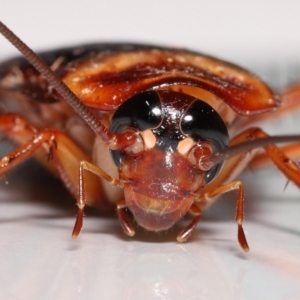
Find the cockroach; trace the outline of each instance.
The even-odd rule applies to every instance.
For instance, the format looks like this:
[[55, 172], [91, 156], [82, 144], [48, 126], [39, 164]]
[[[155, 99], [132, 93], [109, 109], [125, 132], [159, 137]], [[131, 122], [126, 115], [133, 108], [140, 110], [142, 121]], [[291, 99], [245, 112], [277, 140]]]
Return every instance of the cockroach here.
[[[32, 155], [59, 177], [77, 200], [78, 212], [72, 236], [76, 238], [81, 231], [85, 206], [109, 203], [114, 204], [123, 231], [130, 236], [136, 234], [127, 211], [129, 210], [137, 224], [149, 231], [159, 232], [170, 228], [188, 213], [193, 215], [191, 222], [176, 237], [180, 243], [188, 239], [199, 220], [201, 212], [212, 204], [219, 196], [232, 190], [238, 190], [237, 205], [235, 220], [238, 226], [238, 241], [243, 250], [248, 251], [249, 247], [243, 230], [244, 212], [244, 193], [243, 182], [234, 179], [250, 164], [255, 165], [267, 160], [272, 161], [286, 177], [300, 188], [300, 170], [294, 160], [300, 152], [299, 143], [280, 147], [275, 144], [299, 142], [300, 135], [280, 136], [270, 136], [261, 129], [253, 125], [258, 119], [276, 117], [284, 111], [300, 104], [300, 85], [293, 87], [277, 97], [266, 84], [246, 70], [221, 60], [187, 50], [145, 45], [117, 43], [109, 44], [92, 44], [44, 52], [38, 56], [1, 22], [0, 31], [24, 56], [7, 60], [0, 65], [0, 98], [6, 110], [1, 110], [0, 131], [19, 146], [0, 160], [0, 173], [4, 174]], [[260, 147], [265, 153], [258, 152]]]

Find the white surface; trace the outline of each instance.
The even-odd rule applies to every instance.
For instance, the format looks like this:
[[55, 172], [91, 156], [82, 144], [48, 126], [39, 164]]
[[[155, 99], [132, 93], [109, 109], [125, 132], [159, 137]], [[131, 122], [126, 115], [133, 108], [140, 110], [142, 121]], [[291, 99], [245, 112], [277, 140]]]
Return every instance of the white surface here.
[[[245, 229], [251, 251], [245, 254], [240, 248], [236, 240], [236, 226], [233, 221], [235, 196], [220, 202], [213, 208], [205, 213], [191, 240], [185, 244], [178, 244], [175, 240], [176, 234], [187, 221], [182, 222], [170, 232], [159, 236], [139, 230], [135, 238], [128, 238], [123, 235], [116, 219], [87, 215], [83, 231], [77, 240], [72, 240], [70, 236], [75, 219], [75, 209], [73, 205], [62, 207], [49, 199], [54, 196], [63, 201], [67, 196], [63, 193], [53, 191], [53, 182], [33, 165], [28, 165], [9, 177], [10, 184], [2, 189], [2, 198], [0, 220], [0, 234], [1, 238], [0, 255], [0, 299], [173, 299], [286, 299], [295, 300], [300, 298], [300, 246], [299, 197], [285, 197], [272, 199], [253, 197], [248, 192]], [[18, 179], [18, 175], [24, 176], [33, 169], [32, 177], [24, 181]], [[38, 202], [46, 190], [48, 201]], [[45, 183], [36, 185], [36, 176]]]
[[[182, 245], [175, 242], [176, 233], [184, 226], [181, 222], [171, 233], [157, 237], [140, 230], [136, 238], [130, 239], [123, 236], [116, 218], [85, 217], [85, 228], [78, 240], [72, 241], [70, 236], [74, 220], [75, 209], [72, 205], [65, 207], [52, 203], [51, 198], [65, 199], [66, 195], [56, 191], [56, 185], [38, 184], [27, 175], [40, 178], [36, 168], [29, 165], [9, 176], [10, 185], [1, 187], [0, 226], [0, 299], [192, 299], [300, 299], [300, 252], [299, 191], [290, 184], [284, 193], [285, 179], [273, 171], [262, 171], [255, 174], [249, 173], [243, 178], [246, 185], [246, 219], [245, 228], [251, 250], [248, 254], [242, 253], [236, 240], [236, 226], [233, 221], [235, 195], [218, 203], [204, 215], [191, 241]], [[299, 1], [188, 1], [184, 2], [166, 1], [47, 1], [7, 1], [1, 0], [0, 18], [29, 44], [36, 49], [46, 49], [69, 44], [91, 41], [123, 40], [158, 43], [190, 48], [218, 56], [257, 70], [263, 76], [275, 76], [275, 82], [290, 81], [290, 67], [300, 62]], [[299, 127], [299, 115], [279, 123], [269, 131], [297, 132]], [[0, 58], [15, 53], [7, 42], [0, 38]], [[273, 74], [270, 66], [283, 72]]]

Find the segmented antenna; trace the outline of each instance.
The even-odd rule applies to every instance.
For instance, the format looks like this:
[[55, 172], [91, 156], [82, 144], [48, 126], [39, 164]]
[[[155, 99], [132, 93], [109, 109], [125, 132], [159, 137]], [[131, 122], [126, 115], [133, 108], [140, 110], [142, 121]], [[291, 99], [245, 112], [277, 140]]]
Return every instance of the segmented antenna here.
[[[105, 141], [111, 149], [121, 149], [133, 143], [136, 139], [135, 133], [130, 132], [126, 132], [119, 134], [113, 134], [109, 132], [108, 128], [103, 125], [100, 121], [61, 80], [56, 75], [43, 61], [40, 57], [36, 54], [10, 30], [0, 21], [0, 33], [23, 54], [26, 59], [37, 69], [56, 90], [84, 120], [91, 128], [91, 129]], [[246, 142], [226, 148], [221, 151], [216, 153], [205, 162], [205, 167], [208, 169], [219, 163], [242, 153], [261, 147], [272, 144], [300, 141], [300, 135], [292, 135], [288, 136], [276, 136], [263, 138], [259, 138], [255, 140]]]
[[260, 148], [268, 145], [282, 143], [289, 143], [293, 142], [300, 141], [300, 135], [295, 135], [281, 136], [277, 135], [279, 136], [274, 136], [262, 138], [258, 138], [254, 140], [245, 142], [235, 145], [231, 146], [220, 151], [211, 156], [208, 160], [204, 162], [206, 168], [210, 168], [224, 161], [242, 153], [248, 152], [256, 148]]
[[101, 136], [104, 141], [107, 142], [111, 139], [111, 135], [110, 135], [108, 130], [92, 112], [79, 99], [61, 80], [50, 68], [49, 66], [45, 64], [43, 60], [35, 53], [19, 38], [9, 29], [0, 21], [0, 33], [12, 44], [21, 52], [24, 56], [46, 79], [55, 89], [85, 121], [97, 135]]

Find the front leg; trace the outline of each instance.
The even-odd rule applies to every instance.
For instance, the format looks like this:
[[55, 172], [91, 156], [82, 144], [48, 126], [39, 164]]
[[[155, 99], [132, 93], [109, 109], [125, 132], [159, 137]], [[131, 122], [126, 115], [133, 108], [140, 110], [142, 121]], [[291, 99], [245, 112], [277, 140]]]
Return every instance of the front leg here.
[[118, 201], [117, 206], [117, 212], [120, 223], [123, 230], [125, 234], [131, 237], [135, 235], [135, 231], [126, 214], [124, 211], [127, 207], [125, 200], [126, 199], [122, 199]]
[[85, 207], [87, 203], [86, 198], [86, 188], [85, 186], [86, 182], [85, 177], [87, 174], [86, 175], [84, 171], [89, 171], [89, 173], [92, 173], [104, 179], [110, 183], [111, 185], [116, 186], [121, 188], [122, 186], [121, 182], [119, 180], [112, 177], [105, 172], [105, 171], [98, 167], [92, 164], [87, 161], [82, 161], [80, 162], [79, 171], [79, 182], [78, 195], [77, 200], [78, 212], [76, 220], [73, 231], [72, 236], [75, 240], [79, 234], [81, 230], [83, 225], [84, 207]]
[[185, 242], [190, 237], [200, 218], [201, 214], [201, 211], [194, 203], [190, 208], [188, 212], [194, 216], [193, 220], [189, 223], [187, 227], [185, 228], [178, 234], [177, 239], [178, 242]]
[[238, 226], [238, 241], [241, 247], [245, 252], [249, 252], [249, 247], [245, 236], [242, 224], [243, 224], [244, 220], [244, 189], [243, 184], [239, 181], [236, 181], [232, 182], [217, 188], [210, 192], [208, 192], [202, 195], [197, 199], [196, 199], [195, 203], [206, 203], [212, 200], [216, 197], [225, 193], [238, 189], [238, 195], [236, 208], [236, 212], [235, 221], [237, 222]]

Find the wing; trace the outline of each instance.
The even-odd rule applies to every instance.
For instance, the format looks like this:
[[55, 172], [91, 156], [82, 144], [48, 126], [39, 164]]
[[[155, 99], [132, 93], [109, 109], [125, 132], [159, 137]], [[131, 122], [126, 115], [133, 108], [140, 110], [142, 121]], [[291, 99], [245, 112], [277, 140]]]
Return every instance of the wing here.
[[[239, 67], [215, 58], [186, 50], [135, 44], [115, 43], [111, 44], [93, 44], [67, 48], [40, 53], [41, 58], [56, 72], [71, 89], [87, 106], [108, 111], [113, 111], [127, 99], [137, 93], [150, 89], [164, 88], [178, 85], [204, 89], [220, 98], [220, 101], [225, 101], [233, 110], [242, 115], [252, 115], [262, 113], [276, 108], [279, 104], [278, 99], [266, 85], [254, 75]], [[51, 102], [61, 98], [50, 89], [47, 82], [22, 58], [16, 58], [0, 64], [0, 88], [13, 90], [41, 102]]]

